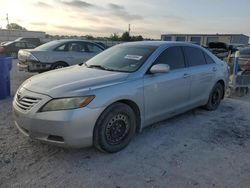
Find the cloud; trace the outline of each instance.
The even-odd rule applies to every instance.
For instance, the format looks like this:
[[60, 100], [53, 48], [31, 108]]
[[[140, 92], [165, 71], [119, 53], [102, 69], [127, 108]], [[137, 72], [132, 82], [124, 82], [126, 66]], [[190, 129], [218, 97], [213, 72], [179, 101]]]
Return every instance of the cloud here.
[[123, 30], [119, 28], [113, 27], [104, 26], [102, 27], [93, 27], [95, 26], [89, 27], [84, 27], [72, 26], [68, 26], [61, 25], [57, 26], [53, 26], [56, 27], [54, 28], [61, 29], [73, 32], [88, 33], [88, 32], [95, 33], [116, 33], [123, 32]]
[[87, 27], [83, 27], [69, 26], [59, 25], [61, 26], [54, 26], [57, 28], [66, 30], [70, 31], [85, 32], [96, 32], [96, 29], [94, 29]]
[[60, 3], [68, 6], [79, 8], [88, 8], [95, 7], [95, 5], [84, 1], [79, 0], [65, 1], [59, 0]]
[[44, 22], [32, 22], [29, 24], [36, 26], [45, 26], [49, 24], [45, 22]]
[[39, 7], [46, 8], [52, 8], [52, 6], [48, 4], [41, 1], [36, 2], [38, 3], [34, 3], [34, 5]]
[[183, 17], [178, 16], [174, 15], [170, 15], [169, 13], [169, 15], [163, 16], [163, 18], [166, 22], [170, 23], [174, 23], [179, 24], [187, 20]]
[[98, 30], [99, 32], [110, 33], [121, 33], [125, 31], [123, 30], [119, 27], [118, 28], [114, 27], [110, 27], [106, 26], [104, 27], [99, 27]]
[[142, 20], [143, 18], [143, 17], [137, 14], [132, 14], [127, 11], [124, 6], [119, 5], [117, 4], [112, 3], [108, 4], [108, 11], [110, 11], [110, 13], [111, 17], [112, 15], [126, 21], [131, 20], [129, 21], [136, 20]]
[[112, 3], [108, 4], [109, 7], [114, 10], [123, 10], [124, 8], [125, 7], [115, 4]]

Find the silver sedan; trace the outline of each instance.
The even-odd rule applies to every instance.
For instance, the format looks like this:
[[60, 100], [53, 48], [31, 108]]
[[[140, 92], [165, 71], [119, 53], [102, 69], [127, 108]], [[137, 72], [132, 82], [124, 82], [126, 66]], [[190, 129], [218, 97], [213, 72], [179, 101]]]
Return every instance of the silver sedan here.
[[13, 100], [13, 106], [15, 117], [15, 123], [18, 129], [25, 135], [38, 140], [63, 146], [80, 147], [94, 146], [102, 151], [111, 152], [116, 152], [126, 147], [136, 133], [141, 131], [144, 127], [191, 109], [202, 106], [209, 110], [216, 110], [224, 96], [224, 92], [228, 83], [228, 69], [227, 65], [205, 49], [199, 46], [187, 43], [154, 41], [156, 42], [141, 42], [125, 43], [111, 48], [101, 53], [83, 64], [52, 71], [31, 77], [20, 86]]
[[50, 70], [61, 68], [86, 62], [88, 60], [104, 50], [102, 46], [92, 42], [82, 40], [68, 39], [64, 39], [60, 40], [55, 40], [44, 44], [34, 49], [29, 49], [19, 50], [18, 55], [18, 67], [20, 71], [37, 72], [44, 72]]

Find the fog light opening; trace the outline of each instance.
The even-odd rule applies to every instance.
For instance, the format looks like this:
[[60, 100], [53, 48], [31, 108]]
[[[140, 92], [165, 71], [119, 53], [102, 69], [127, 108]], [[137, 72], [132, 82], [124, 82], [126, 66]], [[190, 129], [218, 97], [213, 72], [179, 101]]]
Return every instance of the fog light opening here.
[[53, 135], [49, 135], [47, 139], [53, 141], [60, 142], [64, 142], [64, 138], [60, 136]]

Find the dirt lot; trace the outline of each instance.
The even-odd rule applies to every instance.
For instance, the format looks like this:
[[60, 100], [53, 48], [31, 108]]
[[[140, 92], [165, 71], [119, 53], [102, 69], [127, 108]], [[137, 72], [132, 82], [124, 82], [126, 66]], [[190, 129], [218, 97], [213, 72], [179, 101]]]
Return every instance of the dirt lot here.
[[[250, 182], [250, 95], [240, 99], [225, 99], [217, 111], [209, 112], [202, 109], [196, 109], [176, 117], [151, 126], [135, 137], [132, 142], [127, 148], [120, 152], [115, 154], [107, 154], [101, 153], [92, 148], [76, 150], [77, 149], [64, 149], [49, 145], [42, 144], [36, 141], [32, 141], [21, 135], [14, 126], [11, 109], [12, 98], [7, 99], [0, 101], [0, 187], [6, 188], [9, 187], [112, 187], [116, 188], [131, 187], [168, 187], [172, 188], [199, 187], [250, 188]], [[11, 79], [12, 83], [12, 96], [20, 84], [32, 74], [18, 72], [14, 66]]]

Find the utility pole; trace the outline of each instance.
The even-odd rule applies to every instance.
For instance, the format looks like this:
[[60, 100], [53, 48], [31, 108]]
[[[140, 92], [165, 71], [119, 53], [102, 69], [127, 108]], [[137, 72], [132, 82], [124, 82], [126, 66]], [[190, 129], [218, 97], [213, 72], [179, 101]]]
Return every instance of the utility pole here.
[[7, 12], [6, 17], [7, 25], [9, 25], [9, 21], [8, 14]]
[[128, 30], [130, 36], [131, 27], [130, 29], [130, 24], [128, 26]]
[[[7, 24], [6, 29], [8, 29], [7, 26], [9, 26], [9, 20], [8, 13], [6, 13], [6, 18]], [[8, 30], [8, 34], [9, 32], [8, 37], [8, 42], [10, 39], [10, 30]]]

